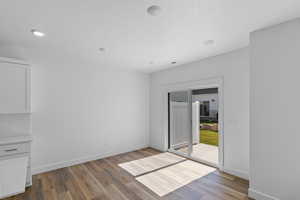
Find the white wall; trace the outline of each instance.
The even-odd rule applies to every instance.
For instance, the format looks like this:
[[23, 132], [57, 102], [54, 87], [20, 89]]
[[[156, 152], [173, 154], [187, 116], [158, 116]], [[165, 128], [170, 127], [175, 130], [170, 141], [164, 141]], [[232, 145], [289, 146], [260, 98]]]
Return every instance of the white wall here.
[[225, 169], [240, 176], [248, 177], [249, 165], [249, 60], [248, 49], [244, 48], [233, 52], [210, 58], [197, 62], [151, 74], [150, 115], [150, 145], [155, 148], [162, 150], [165, 150], [165, 140], [163, 124], [164, 119], [163, 108], [164, 103], [162, 93], [162, 85], [167, 84], [189, 81], [194, 81], [207, 78], [223, 76], [224, 80], [224, 136], [225, 134], [224, 149], [225, 158], [224, 163]]
[[300, 199], [300, 170], [299, 166], [300, 162], [299, 158], [300, 152], [299, 143], [300, 139], [299, 128], [300, 95], [299, 90], [300, 81], [299, 77], [300, 71], [300, 18], [296, 20], [258, 31], [251, 34], [251, 86], [251, 124], [250, 128], [251, 132], [250, 137], [250, 194], [258, 200], [267, 200], [271, 199], [292, 200]]
[[106, 69], [100, 66], [67, 62], [61, 62], [58, 60], [52, 63], [41, 60], [39, 64], [32, 66], [32, 127], [33, 135], [32, 158], [33, 171], [38, 172], [76, 163], [82, 161], [130, 151], [148, 146], [149, 140], [148, 127], [149, 115], [149, 75], [135, 72]]

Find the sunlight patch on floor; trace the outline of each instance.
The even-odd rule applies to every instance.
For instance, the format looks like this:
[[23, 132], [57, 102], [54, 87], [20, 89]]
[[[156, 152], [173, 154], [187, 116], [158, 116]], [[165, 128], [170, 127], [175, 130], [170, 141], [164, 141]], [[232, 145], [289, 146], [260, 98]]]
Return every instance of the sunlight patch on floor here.
[[189, 160], [176, 164], [159, 170], [136, 178], [137, 182], [138, 181], [160, 196], [166, 195], [190, 183], [195, 180], [196, 180], [213, 172], [217, 169]]
[[144, 158], [124, 163], [118, 165], [134, 176], [142, 175], [143, 174], [154, 171], [155, 170], [175, 164], [184, 160], [187, 160], [184, 158], [171, 153], [165, 152], [167, 153], [162, 153]]

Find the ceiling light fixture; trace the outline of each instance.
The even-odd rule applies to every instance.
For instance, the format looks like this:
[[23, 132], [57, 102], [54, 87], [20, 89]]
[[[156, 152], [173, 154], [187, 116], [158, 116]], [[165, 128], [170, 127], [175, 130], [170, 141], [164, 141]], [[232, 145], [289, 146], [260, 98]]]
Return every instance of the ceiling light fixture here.
[[149, 15], [156, 16], [160, 14], [161, 12], [161, 8], [160, 7], [156, 5], [151, 5], [153, 6], [148, 7], [147, 11]]
[[174, 61], [172, 62], [170, 63], [172, 64], [176, 64], [178, 62]]
[[31, 32], [32, 34], [38, 37], [42, 37], [45, 36], [45, 33], [39, 31], [35, 29], [32, 29]]

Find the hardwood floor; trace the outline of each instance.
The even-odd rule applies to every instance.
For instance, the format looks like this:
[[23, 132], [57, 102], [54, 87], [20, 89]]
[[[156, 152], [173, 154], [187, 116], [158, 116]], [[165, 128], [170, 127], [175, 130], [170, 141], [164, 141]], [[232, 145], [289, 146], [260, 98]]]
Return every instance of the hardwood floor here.
[[180, 188], [213, 172], [217, 170], [212, 167], [207, 166], [191, 160], [187, 160], [171, 166], [170, 166], [154, 172], [135, 178], [140, 182], [149, 188], [153, 191], [160, 196], [164, 196]]
[[8, 198], [5, 200], [59, 200], [63, 199], [70, 200], [82, 200], [86, 199], [97, 200], [242, 200], [247, 199], [248, 181], [217, 171], [217, 170], [186, 185], [165, 196], [160, 197], [139, 182], [130, 174], [118, 166], [118, 164], [142, 158], [160, 153], [160, 152], [150, 148], [144, 149], [98, 160], [45, 173], [33, 176], [33, 183], [32, 187], [26, 189], [25, 193]]

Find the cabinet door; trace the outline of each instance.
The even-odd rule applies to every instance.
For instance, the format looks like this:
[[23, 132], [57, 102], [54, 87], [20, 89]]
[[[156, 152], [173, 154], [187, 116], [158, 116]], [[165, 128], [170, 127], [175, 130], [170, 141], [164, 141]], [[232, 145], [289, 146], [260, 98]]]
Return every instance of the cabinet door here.
[[10, 158], [5, 160], [0, 160], [0, 178], [1, 176], [0, 183], [0, 198], [4, 198], [7, 197], [21, 193], [25, 191], [26, 178], [27, 168], [28, 157], [27, 156], [23, 156], [23, 157], [14, 158]]
[[28, 67], [17, 64], [11, 63], [0, 63], [0, 113], [24, 113], [29, 112], [29, 72], [30, 72]]

